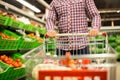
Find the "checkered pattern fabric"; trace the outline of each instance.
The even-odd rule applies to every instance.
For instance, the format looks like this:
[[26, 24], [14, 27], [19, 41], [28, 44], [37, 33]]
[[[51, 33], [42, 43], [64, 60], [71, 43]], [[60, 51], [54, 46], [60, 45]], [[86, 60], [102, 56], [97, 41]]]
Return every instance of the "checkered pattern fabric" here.
[[[88, 32], [88, 27], [87, 29], [88, 25], [87, 18], [90, 18], [92, 22], [91, 26], [92, 26], [93, 29], [100, 29], [101, 23], [101, 19], [97, 9], [95, 5], [93, 0], [53, 0], [50, 5], [51, 6], [49, 11], [49, 15], [46, 21], [46, 26], [47, 30], [54, 30], [54, 25], [57, 20], [58, 22], [58, 27], [59, 33], [84, 33]], [[59, 41], [60, 45], [63, 44], [74, 44], [74, 46], [62, 46], [62, 49], [80, 49], [85, 47], [87, 45], [82, 45], [88, 43], [88, 41], [87, 37], [72, 37], [66, 36], [68, 37], [59, 37], [61, 38], [57, 41]], [[80, 45], [75, 45], [75, 44], [79, 44]]]

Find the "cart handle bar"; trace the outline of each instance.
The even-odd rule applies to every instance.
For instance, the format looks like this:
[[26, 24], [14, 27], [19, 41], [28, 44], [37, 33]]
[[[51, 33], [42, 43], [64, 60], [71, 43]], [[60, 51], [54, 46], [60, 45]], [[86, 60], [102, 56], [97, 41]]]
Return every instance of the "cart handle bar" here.
[[[61, 34], [56, 34], [56, 36], [89, 36], [89, 33], [63, 33]], [[97, 35], [104, 36], [106, 36], [107, 33], [105, 32], [101, 32]]]

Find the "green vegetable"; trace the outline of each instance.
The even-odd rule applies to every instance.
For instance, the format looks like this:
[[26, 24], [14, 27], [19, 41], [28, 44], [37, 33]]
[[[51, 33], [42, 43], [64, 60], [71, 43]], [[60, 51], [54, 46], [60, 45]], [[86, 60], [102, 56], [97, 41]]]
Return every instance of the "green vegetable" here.
[[113, 42], [115, 43], [109, 43], [111, 47], [112, 46], [113, 48], [117, 47], [117, 43]]
[[97, 47], [100, 48], [105, 48], [105, 44], [97, 44]]
[[118, 59], [120, 59], [120, 51], [118, 54]]
[[116, 43], [119, 44], [120, 44], [120, 37], [118, 38], [116, 38]]
[[55, 49], [56, 47], [56, 43], [54, 39], [53, 38], [49, 38], [48, 42], [46, 44], [46, 48], [49, 49]]
[[109, 42], [115, 42], [116, 38], [115, 36], [110, 36], [108, 39]]
[[98, 54], [105, 53], [105, 50], [103, 49], [97, 49], [97, 52]]
[[120, 38], [120, 35], [117, 35], [117, 38]]
[[97, 36], [96, 39], [101, 39], [105, 40], [105, 37], [103, 36]]
[[118, 46], [114, 49], [118, 52], [120, 52], [120, 46]]
[[46, 32], [46, 28], [40, 28], [40, 34], [45, 34]]
[[24, 63], [24, 59], [23, 59], [21, 54], [19, 53], [15, 53], [11, 56], [14, 60], [19, 59], [20, 59], [21, 62]]
[[53, 50], [54, 51], [49, 51], [51, 55], [55, 55], [55, 51]]
[[104, 49], [95, 48], [97, 49], [93, 50], [95, 49], [91, 50], [92, 54], [99, 54], [106, 53], [106, 50]]

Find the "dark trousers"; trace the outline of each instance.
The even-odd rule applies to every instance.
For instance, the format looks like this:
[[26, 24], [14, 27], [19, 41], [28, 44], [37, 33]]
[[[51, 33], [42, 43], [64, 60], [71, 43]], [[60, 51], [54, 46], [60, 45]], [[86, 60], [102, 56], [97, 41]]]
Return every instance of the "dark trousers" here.
[[[74, 50], [69, 50], [69, 51], [72, 55], [78, 55], [89, 54], [90, 53], [89, 50], [89, 46], [86, 47], [82, 49]], [[65, 55], [66, 51], [67, 53], [68, 51], [59, 49], [56, 50], [57, 55]]]

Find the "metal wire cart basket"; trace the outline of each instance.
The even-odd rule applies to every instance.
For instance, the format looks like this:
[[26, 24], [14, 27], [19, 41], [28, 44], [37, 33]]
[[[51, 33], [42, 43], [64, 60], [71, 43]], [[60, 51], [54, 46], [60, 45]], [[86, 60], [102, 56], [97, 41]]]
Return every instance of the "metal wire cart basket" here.
[[[56, 69], [56, 66], [54, 66], [54, 69], [50, 70], [44, 66], [42, 69], [36, 71], [37, 73], [37, 79], [40, 80], [116, 80], [116, 61], [117, 55], [114, 49], [108, 45], [108, 37], [106, 33], [101, 33], [97, 36], [95, 37], [91, 37], [87, 34], [89, 33], [76, 33], [68, 34], [70, 33], [67, 33], [63, 34], [57, 34], [58, 39], [45, 39], [43, 45], [35, 49], [30, 51], [24, 55], [23, 56], [26, 60], [25, 66], [26, 64], [26, 69], [29, 79], [27, 80], [32, 80], [36, 79], [32, 77], [32, 70], [34, 70], [35, 66], [39, 64], [53, 64], [58, 66], [62, 66], [66, 67], [65, 63], [65, 59], [67, 62], [68, 58], [70, 60], [69, 64], [74, 64], [75, 68], [75, 70], [71, 69], [62, 69], [61, 71], [61, 67], [60, 67]], [[82, 48], [86, 48], [87, 46], [87, 49], [84, 49], [79, 51], [76, 49]], [[58, 64], [54, 63], [58, 61]], [[50, 65], [49, 68], [51, 67]], [[40, 65], [39, 66], [40, 68]]]

